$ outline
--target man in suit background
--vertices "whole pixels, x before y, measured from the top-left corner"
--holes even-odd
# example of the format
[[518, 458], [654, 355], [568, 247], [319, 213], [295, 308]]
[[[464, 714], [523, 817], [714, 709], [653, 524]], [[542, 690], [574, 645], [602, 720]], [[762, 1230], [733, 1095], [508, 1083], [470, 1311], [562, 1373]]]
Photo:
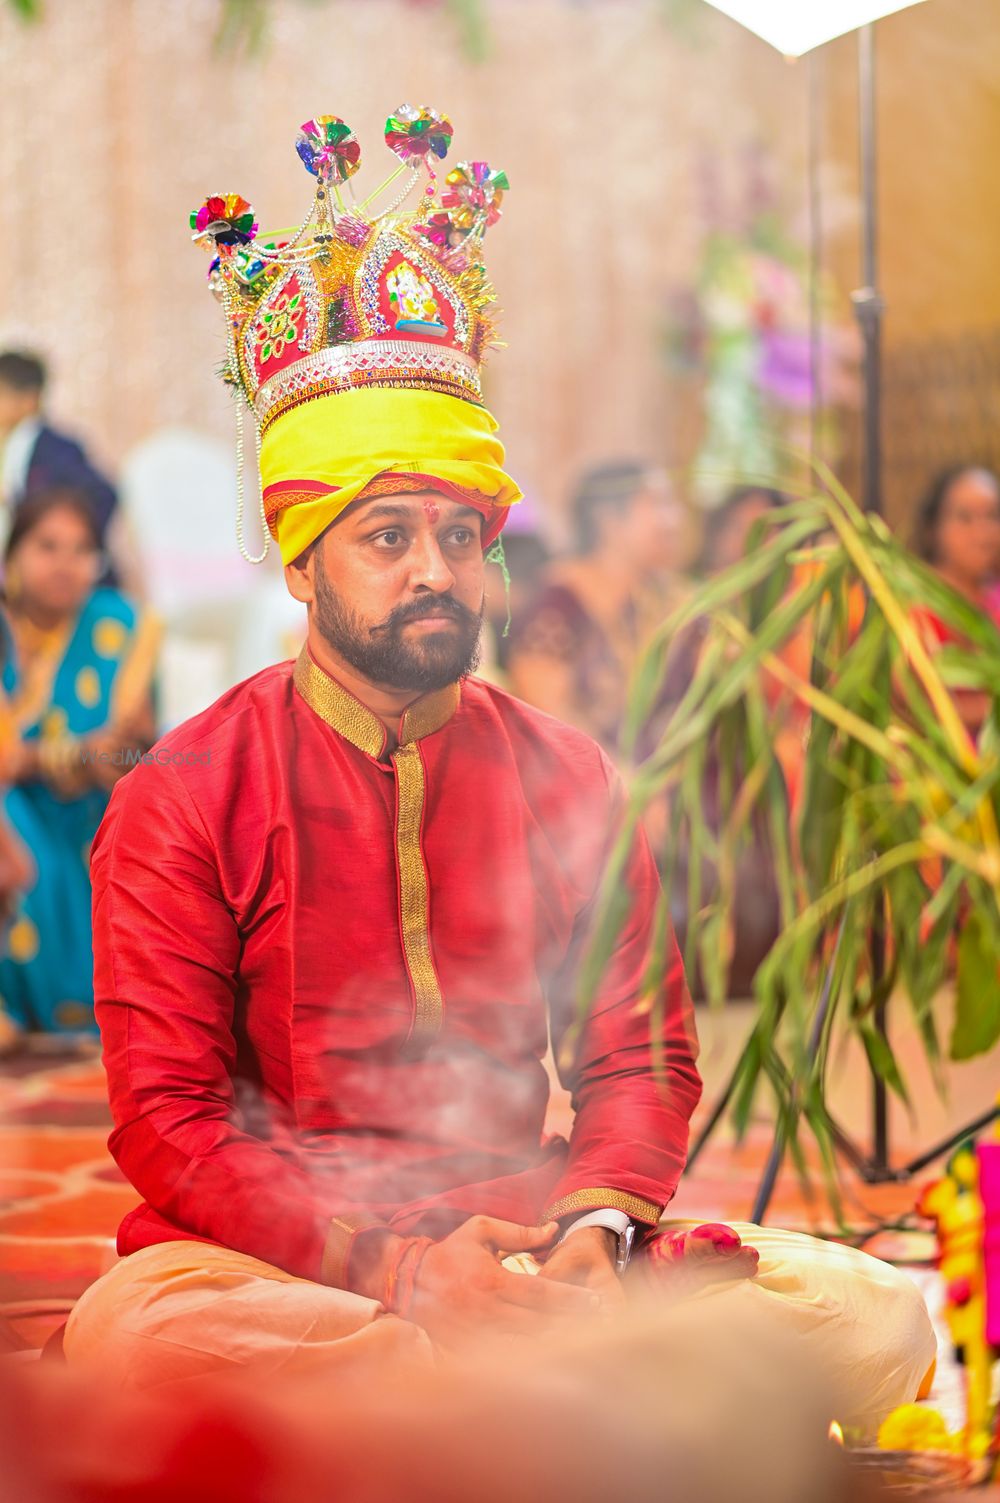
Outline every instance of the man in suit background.
[[67, 487], [86, 493], [97, 519], [100, 541], [104, 547], [108, 526], [117, 504], [116, 489], [90, 462], [80, 444], [49, 426], [42, 411], [47, 372], [42, 361], [30, 352], [6, 351], [0, 353], [0, 497], [3, 515], [2, 530], [6, 535], [14, 511], [26, 497], [56, 487]]

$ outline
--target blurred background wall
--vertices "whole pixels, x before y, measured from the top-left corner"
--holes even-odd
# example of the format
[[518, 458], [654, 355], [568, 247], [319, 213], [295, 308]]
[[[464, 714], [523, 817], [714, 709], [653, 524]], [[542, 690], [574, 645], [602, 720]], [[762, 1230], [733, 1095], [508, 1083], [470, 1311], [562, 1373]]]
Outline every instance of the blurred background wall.
[[[803, 254], [808, 241], [808, 93], [821, 87], [821, 192], [827, 316], [850, 330], [848, 293], [858, 280], [855, 51], [850, 39], [824, 48], [817, 62], [790, 63], [699, 0], [223, 0], [48, 0], [34, 21], [20, 20], [9, 0], [0, 6], [0, 211], [5, 225], [0, 340], [38, 346], [55, 367], [53, 409], [66, 425], [89, 434], [98, 457], [117, 464], [135, 443], [165, 425], [181, 424], [230, 440], [230, 399], [214, 375], [222, 354], [220, 316], [204, 288], [205, 258], [190, 242], [186, 216], [208, 191], [236, 189], [250, 198], [265, 229], [298, 222], [312, 191], [292, 148], [298, 122], [321, 110], [345, 115], [363, 142], [362, 184], [376, 185], [393, 165], [380, 136], [386, 113], [405, 99], [447, 110], [455, 124], [454, 158], [485, 157], [508, 170], [513, 187], [488, 248], [509, 347], [494, 355], [487, 380], [515, 471], [558, 521], [569, 478], [583, 461], [638, 448], [676, 467], [692, 460], [704, 436], [704, 373], [697, 343], [682, 362], [668, 354], [675, 305], [700, 284], [710, 233], [766, 215]], [[879, 24], [880, 185], [887, 352], [888, 493], [891, 514], [905, 514], [916, 482], [952, 440], [984, 448], [998, 429], [1000, 286], [994, 249], [1000, 224], [1000, 14], [995, 0], [931, 0]], [[932, 372], [957, 359], [961, 369], [937, 389], [906, 397], [908, 364], [920, 358]], [[829, 443], [851, 476], [855, 422], [847, 399]], [[905, 430], [931, 403], [943, 425], [912, 460]]]

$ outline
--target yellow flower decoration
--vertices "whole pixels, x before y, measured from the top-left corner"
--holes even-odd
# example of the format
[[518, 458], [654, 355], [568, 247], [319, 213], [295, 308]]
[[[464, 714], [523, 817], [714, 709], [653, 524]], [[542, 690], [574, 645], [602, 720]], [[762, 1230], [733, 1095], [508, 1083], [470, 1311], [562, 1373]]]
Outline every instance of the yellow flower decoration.
[[919, 1452], [938, 1452], [953, 1453], [960, 1448], [960, 1437], [950, 1435], [941, 1412], [914, 1403], [898, 1406], [882, 1423], [878, 1432], [878, 1447], [883, 1450]]
[[85, 708], [93, 708], [97, 706], [101, 698], [100, 680], [96, 669], [91, 665], [85, 665], [77, 674], [74, 688], [79, 701]]
[[21, 915], [11, 928], [8, 937], [8, 953], [11, 959], [22, 964], [29, 962], [37, 955], [39, 948], [39, 937], [37, 928], [27, 916]]
[[113, 618], [102, 618], [95, 623], [92, 633], [92, 643], [95, 651], [102, 657], [111, 659], [120, 656], [127, 638], [127, 630], [122, 622]]

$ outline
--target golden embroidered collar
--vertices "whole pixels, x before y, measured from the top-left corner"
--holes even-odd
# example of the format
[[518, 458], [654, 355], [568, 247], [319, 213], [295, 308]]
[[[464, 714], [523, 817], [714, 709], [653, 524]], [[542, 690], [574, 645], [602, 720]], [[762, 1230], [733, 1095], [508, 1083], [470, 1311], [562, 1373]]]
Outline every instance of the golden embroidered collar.
[[[304, 645], [295, 664], [293, 679], [296, 689], [314, 712], [355, 747], [375, 759], [383, 758], [388, 735], [380, 719], [316, 663]], [[399, 746], [414, 742], [441, 729], [454, 714], [460, 702], [460, 685], [456, 683], [423, 696], [407, 708], [401, 719], [398, 736]]]

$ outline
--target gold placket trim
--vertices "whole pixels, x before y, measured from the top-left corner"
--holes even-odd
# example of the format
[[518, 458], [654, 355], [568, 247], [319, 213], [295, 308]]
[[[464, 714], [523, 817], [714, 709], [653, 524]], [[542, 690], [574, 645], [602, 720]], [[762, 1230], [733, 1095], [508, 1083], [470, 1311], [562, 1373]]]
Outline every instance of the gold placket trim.
[[[456, 711], [461, 697], [458, 683], [417, 700], [402, 716], [398, 749], [390, 756], [396, 779], [396, 862], [402, 948], [414, 998], [414, 1014], [411, 1037], [438, 1033], [443, 1021], [443, 996], [431, 953], [429, 882], [421, 841], [425, 796], [425, 770], [419, 746], [420, 739], [440, 729]], [[382, 722], [318, 666], [303, 647], [294, 669], [294, 685], [313, 710], [353, 745], [375, 759], [382, 757], [387, 740]]]
[[405, 958], [413, 991], [415, 1007], [412, 1035], [424, 1035], [439, 1031], [443, 1020], [443, 999], [430, 947], [429, 904], [429, 882], [421, 844], [425, 791], [424, 767], [418, 743], [411, 742], [399, 747], [392, 757], [397, 783], [397, 813], [396, 838], [401, 928]]

